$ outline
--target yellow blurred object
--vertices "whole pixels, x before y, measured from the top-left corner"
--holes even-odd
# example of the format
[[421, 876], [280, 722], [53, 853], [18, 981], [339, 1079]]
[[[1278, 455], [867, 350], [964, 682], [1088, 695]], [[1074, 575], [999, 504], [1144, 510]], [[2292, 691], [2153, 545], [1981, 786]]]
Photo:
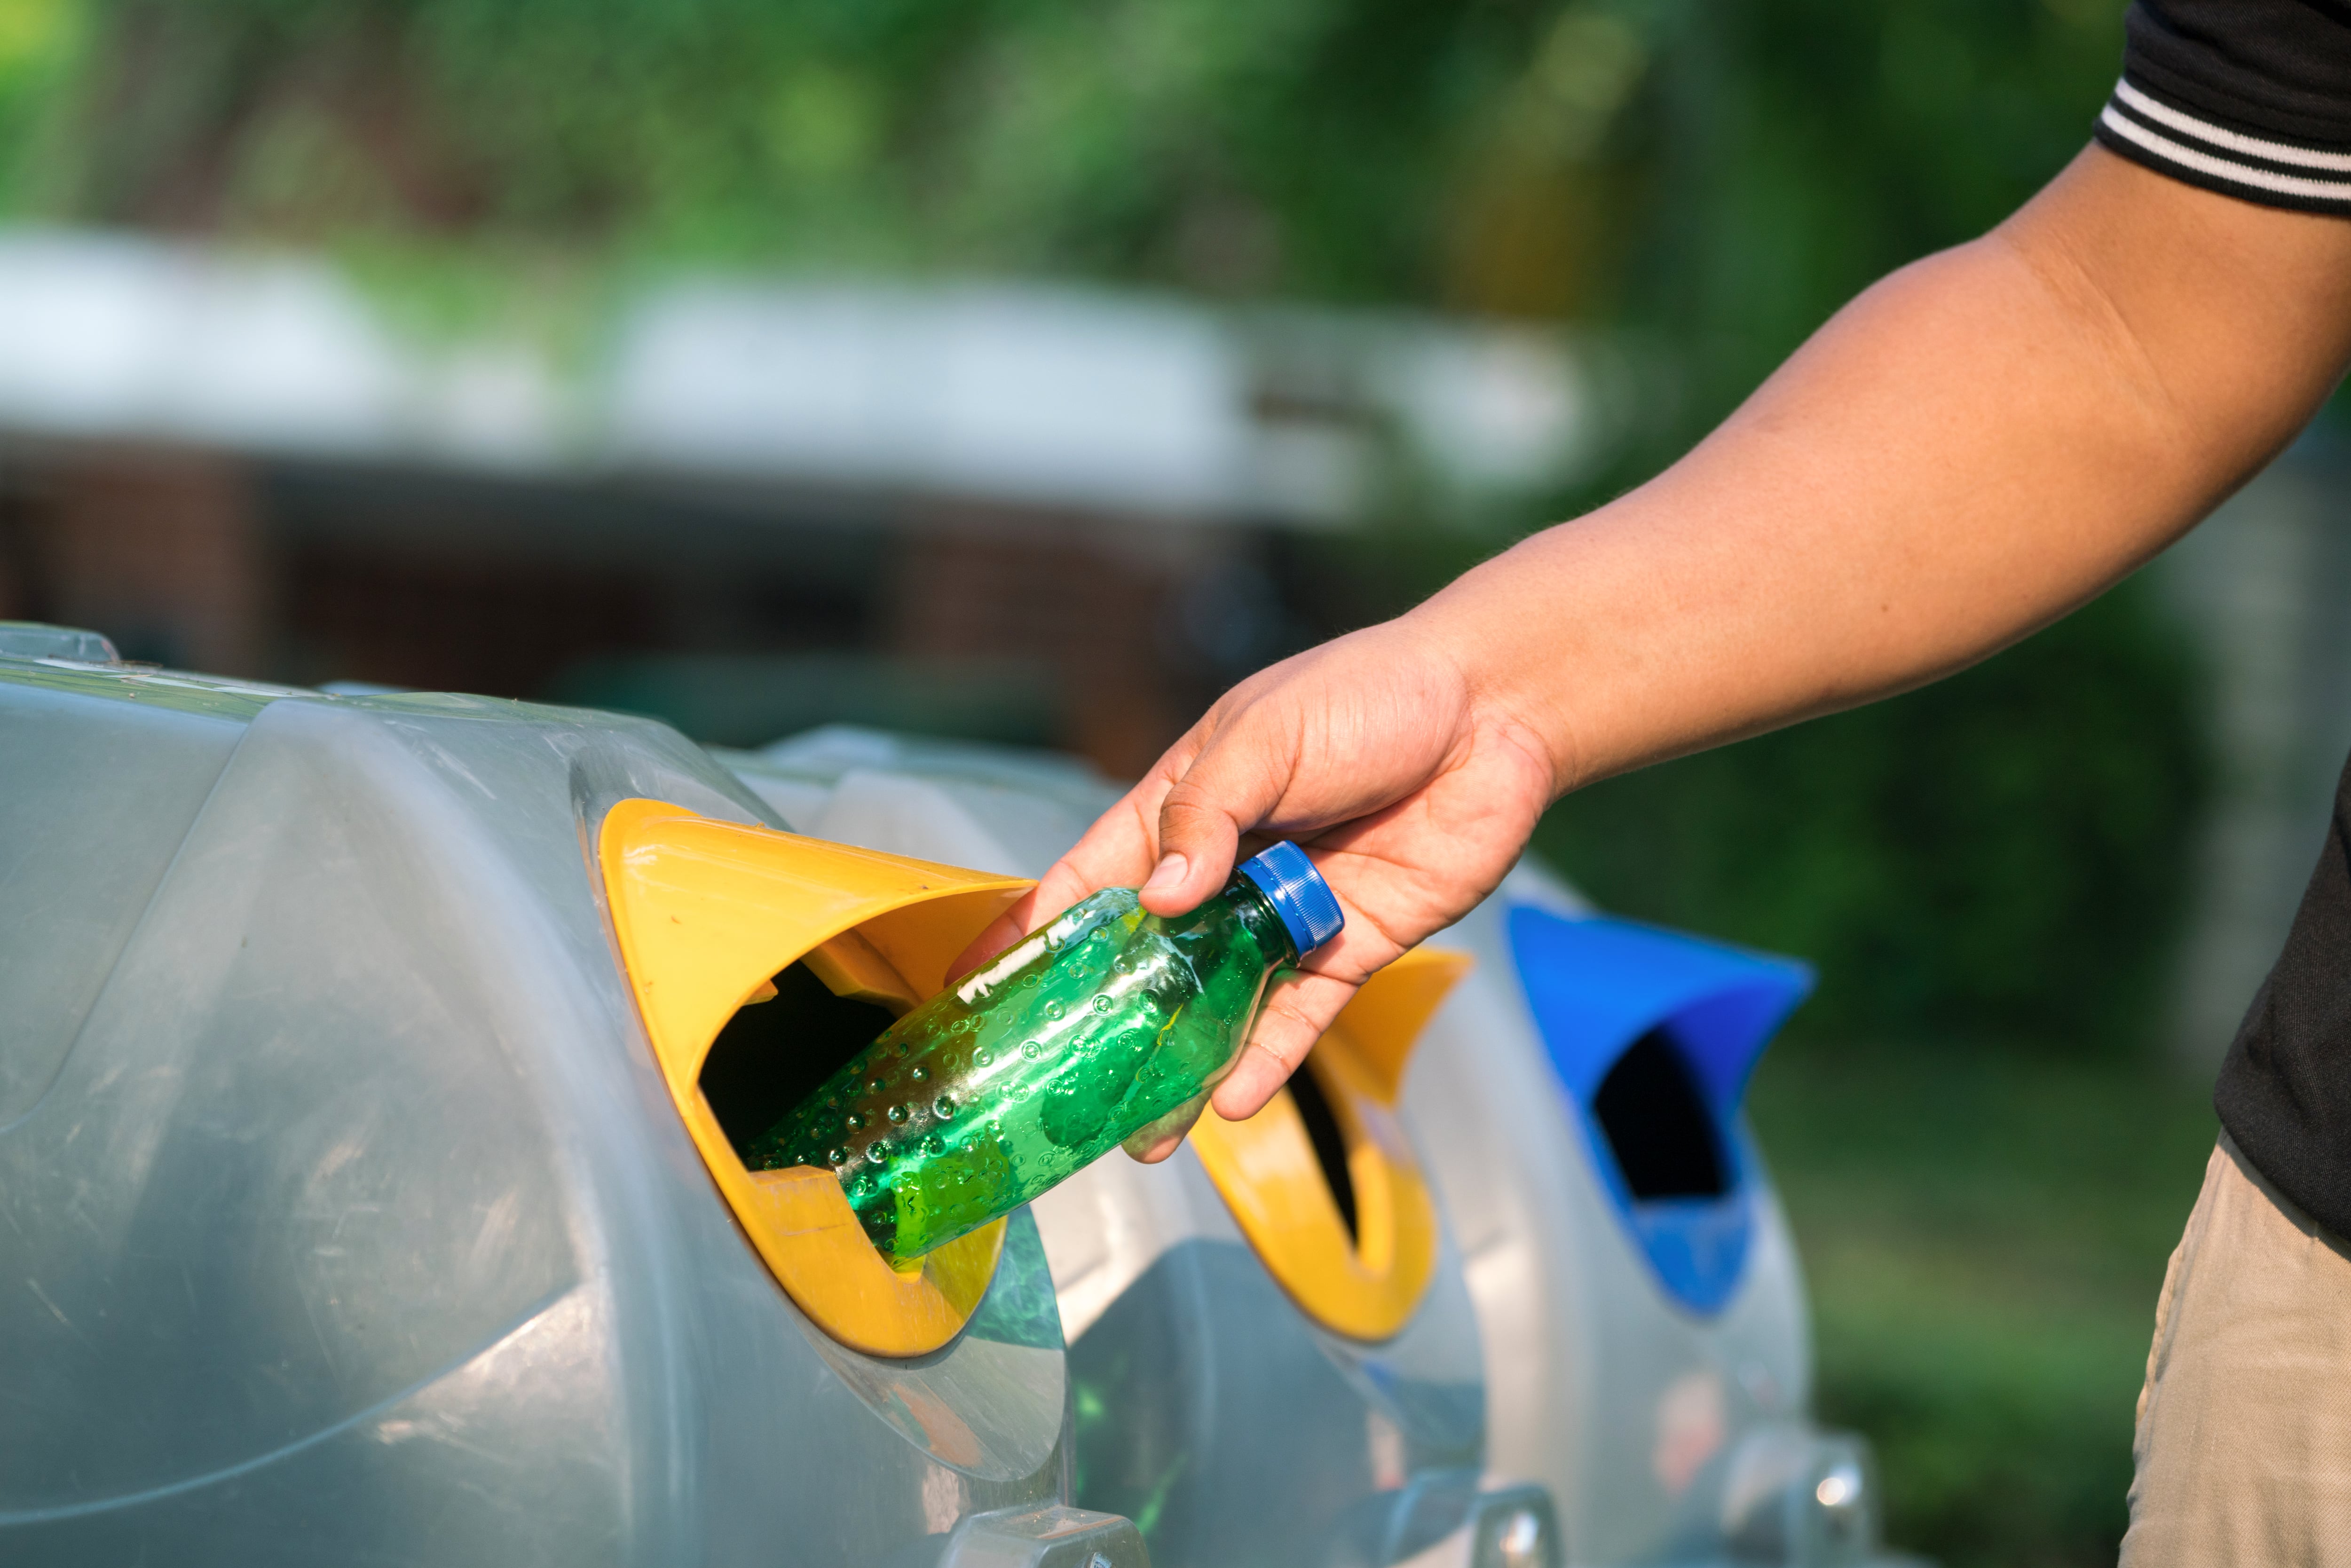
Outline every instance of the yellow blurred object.
[[1427, 1022], [1454, 986], [1474, 967], [1474, 959], [1465, 953], [1416, 947], [1371, 977], [1335, 1020], [1334, 1028], [1371, 1081], [1374, 1091], [1384, 1103], [1393, 1107], [1400, 1095], [1403, 1078], [1410, 1055]]
[[987, 1290], [1003, 1243], [1001, 1220], [926, 1256], [918, 1270], [895, 1272], [866, 1238], [831, 1171], [747, 1172], [701, 1092], [698, 1077], [716, 1036], [739, 1007], [773, 997], [772, 977], [802, 959], [830, 988], [903, 1010], [944, 988], [947, 964], [1032, 883], [1023, 879], [987, 874], [708, 818], [677, 806], [639, 798], [613, 806], [599, 831], [599, 856], [614, 931], [645, 1028], [673, 1099], [710, 1172], [755, 1248], [796, 1303], [837, 1340], [874, 1354], [908, 1357], [935, 1350], [956, 1334]]
[[1260, 1260], [1300, 1308], [1327, 1329], [1362, 1341], [1390, 1338], [1408, 1322], [1435, 1274], [1437, 1225], [1435, 1208], [1394, 1110], [1411, 1050], [1444, 997], [1473, 965], [1467, 954], [1415, 948], [1373, 977], [1316, 1044], [1303, 1071], [1313, 1071], [1340, 1126], [1355, 1200], [1356, 1232], [1351, 1237], [1294, 1098], [1286, 1087], [1251, 1119], [1228, 1123], [1209, 1109], [1192, 1132], [1194, 1146]]

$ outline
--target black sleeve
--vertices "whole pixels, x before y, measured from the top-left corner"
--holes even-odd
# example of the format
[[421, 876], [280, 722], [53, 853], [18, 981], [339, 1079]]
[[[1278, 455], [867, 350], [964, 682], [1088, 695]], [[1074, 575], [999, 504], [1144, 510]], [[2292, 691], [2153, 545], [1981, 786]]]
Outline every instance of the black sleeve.
[[2344, 0], [2136, 0], [2126, 18], [2125, 71], [2095, 129], [2098, 141], [2125, 158], [2186, 183], [2266, 205], [2351, 215], [2351, 4]]

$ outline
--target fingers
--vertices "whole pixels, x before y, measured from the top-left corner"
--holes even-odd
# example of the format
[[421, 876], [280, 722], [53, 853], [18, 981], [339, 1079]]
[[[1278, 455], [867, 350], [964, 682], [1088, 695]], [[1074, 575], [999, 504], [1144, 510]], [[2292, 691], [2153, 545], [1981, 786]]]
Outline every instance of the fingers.
[[1138, 1149], [1132, 1142], [1124, 1145], [1129, 1155], [1138, 1163], [1148, 1165], [1162, 1163], [1172, 1155], [1182, 1145], [1189, 1131], [1188, 1126], [1181, 1131], [1170, 1133], [1159, 1137], [1146, 1147]]
[[1138, 886], [1144, 908], [1162, 916], [1185, 914], [1223, 887], [1248, 833], [1260, 830], [1305, 835], [1382, 810], [1421, 788], [1455, 750], [1467, 711], [1467, 693], [1457, 672], [1410, 639], [1388, 629], [1356, 633], [1263, 670], [1227, 694], [1052, 869], [1021, 915], [1030, 928], [1094, 889], [1113, 885]]
[[1246, 1115], [1286, 1078], [1363, 977], [1477, 902], [1509, 867], [1547, 795], [1518, 747], [1484, 744], [1460, 670], [1392, 626], [1360, 632], [1282, 662], [1235, 687], [955, 963], [953, 974], [966, 973], [1099, 887], [1139, 886], [1144, 908], [1162, 917], [1186, 914], [1224, 886], [1247, 834], [1262, 831], [1314, 839], [1317, 859], [1348, 914], [1348, 928], [1270, 1003], [1251, 1047], [1216, 1103]]
[[1158, 858], [1141, 891], [1144, 906], [1155, 915], [1171, 915], [1186, 913], [1221, 889], [1234, 867], [1242, 833], [1266, 821], [1282, 800], [1294, 775], [1297, 748], [1289, 709], [1258, 702], [1246, 706], [1213, 733], [1163, 794], [1155, 822]]
[[1232, 1070], [1217, 1086], [1209, 1103], [1226, 1120], [1242, 1120], [1256, 1113], [1291, 1076], [1358, 988], [1357, 983], [1325, 975], [1301, 971], [1270, 992], [1249, 1040]]
[[1122, 1145], [1131, 1157], [1143, 1164], [1158, 1164], [1172, 1155], [1196, 1123], [1207, 1103], [1207, 1096], [1202, 1093], [1142, 1128], [1123, 1141]]
[[1018, 942], [1029, 931], [1028, 910], [1034, 905], [1036, 892], [1033, 888], [984, 929], [946, 967], [945, 979], [950, 986]]
[[952, 981], [975, 969], [1093, 891], [1111, 885], [1134, 885], [1144, 881], [1156, 860], [1155, 827], [1158, 804], [1169, 789], [1175, 772], [1189, 756], [1193, 738], [1188, 735], [1070, 849], [1032, 888], [980, 933], [948, 967], [946, 978]]

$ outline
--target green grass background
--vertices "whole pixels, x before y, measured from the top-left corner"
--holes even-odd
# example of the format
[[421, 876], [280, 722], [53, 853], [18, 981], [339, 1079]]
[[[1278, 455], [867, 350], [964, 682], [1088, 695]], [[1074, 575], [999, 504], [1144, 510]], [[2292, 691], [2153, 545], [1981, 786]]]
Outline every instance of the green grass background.
[[1832, 1044], [1799, 1037], [1776, 1046], [1757, 1071], [1750, 1110], [1797, 1234], [1813, 1304], [1820, 1417], [1868, 1434], [1878, 1448], [1892, 1543], [1957, 1567], [2112, 1563], [2124, 1525], [2134, 1410], [2166, 1262], [2196, 1196], [2216, 1130], [2206, 1086], [2134, 1057], [2069, 1060], [2045, 1051], [1916, 1043]]

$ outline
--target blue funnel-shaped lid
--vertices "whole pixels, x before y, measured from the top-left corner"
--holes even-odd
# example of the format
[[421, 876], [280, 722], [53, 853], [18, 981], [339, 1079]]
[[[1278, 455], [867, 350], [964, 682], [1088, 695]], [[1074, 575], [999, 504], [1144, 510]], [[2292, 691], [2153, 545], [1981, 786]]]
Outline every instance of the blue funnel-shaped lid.
[[1626, 1047], [1659, 1024], [1670, 1024], [1712, 1107], [1726, 1115], [1735, 1112], [1751, 1068], [1782, 1020], [1813, 988], [1812, 970], [1798, 961], [1761, 955], [1661, 928], [1605, 917], [1569, 919], [1522, 905], [1510, 911], [1510, 935], [1525, 988], [1555, 1066], [1568, 1092], [1585, 1103]]
[[[1695, 1310], [1712, 1312], [1727, 1302], [1743, 1270], [1753, 1215], [1735, 1120], [1750, 1071], [1777, 1027], [1813, 988], [1809, 966], [1635, 923], [1605, 917], [1571, 918], [1520, 905], [1508, 915], [1512, 951], [1530, 1007], [1559, 1080], [1580, 1114], [1599, 1175], [1667, 1291]], [[1660, 1030], [1682, 1061], [1707, 1114], [1729, 1181], [1719, 1197], [1643, 1198], [1635, 1195], [1593, 1106], [1602, 1084], [1630, 1046]]]

